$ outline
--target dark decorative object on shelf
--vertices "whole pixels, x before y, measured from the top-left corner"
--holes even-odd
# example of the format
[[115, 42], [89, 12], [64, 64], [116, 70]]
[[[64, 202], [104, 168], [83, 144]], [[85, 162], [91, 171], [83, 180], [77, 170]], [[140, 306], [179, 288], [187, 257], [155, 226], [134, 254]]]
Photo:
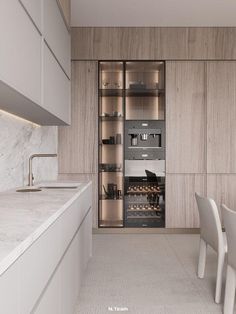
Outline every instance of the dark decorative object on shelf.
[[109, 183], [107, 185], [107, 190], [103, 184], [103, 188], [105, 195], [105, 199], [113, 200], [117, 200], [122, 199], [122, 197], [121, 190], [118, 190], [117, 188], [117, 184]]
[[102, 164], [104, 163], [100, 164], [100, 169], [103, 173], [103, 171], [106, 172], [118, 172], [122, 171], [122, 169], [121, 164]]

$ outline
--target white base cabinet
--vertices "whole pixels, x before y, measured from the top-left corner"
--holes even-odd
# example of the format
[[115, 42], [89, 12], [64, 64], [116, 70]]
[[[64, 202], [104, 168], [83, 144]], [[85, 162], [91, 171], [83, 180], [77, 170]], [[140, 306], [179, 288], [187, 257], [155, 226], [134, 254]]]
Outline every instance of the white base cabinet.
[[27, 314], [31, 313], [54, 314], [70, 314], [74, 313], [77, 300], [82, 279], [86, 269], [88, 261], [92, 254], [92, 221], [91, 198], [91, 184], [46, 231], [23, 253], [17, 261], [0, 276], [0, 309], [5, 314]]
[[80, 285], [84, 275], [88, 261], [91, 256], [91, 241], [88, 241], [88, 237], [90, 237], [87, 231], [92, 229], [91, 220], [92, 222], [92, 211], [90, 210], [83, 223], [70, 244], [66, 253], [41, 297], [39, 301], [34, 308], [33, 313], [42, 314], [49, 314], [53, 313], [58, 314], [67, 314], [74, 313], [77, 300], [79, 293]]

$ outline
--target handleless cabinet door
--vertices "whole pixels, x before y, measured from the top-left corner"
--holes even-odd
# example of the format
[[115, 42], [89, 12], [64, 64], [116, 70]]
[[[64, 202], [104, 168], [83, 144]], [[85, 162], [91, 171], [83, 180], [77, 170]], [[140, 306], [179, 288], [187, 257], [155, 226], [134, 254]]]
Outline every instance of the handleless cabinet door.
[[234, 210], [236, 210], [236, 199], [235, 195], [236, 187], [236, 174], [208, 174], [207, 177], [207, 195], [215, 200], [220, 214], [221, 216], [221, 204], [225, 204], [228, 207]]
[[204, 173], [206, 168], [205, 155], [205, 121], [206, 117], [205, 94], [205, 66], [204, 62], [189, 61], [185, 62], [180, 61], [178, 62], [167, 62], [166, 65], [166, 169], [167, 173]]
[[70, 35], [64, 21], [56, 0], [44, 0], [43, 5], [44, 29], [44, 36], [47, 43], [50, 48], [53, 52], [62, 67], [70, 79], [71, 66], [70, 45]]
[[199, 218], [197, 206], [195, 198], [195, 192], [201, 195], [205, 195], [205, 175], [201, 174], [167, 174], [166, 179], [166, 228], [199, 228]]
[[66, 22], [69, 28], [70, 25], [71, 11], [71, 0], [58, 0], [62, 11]]
[[224, 61], [219, 61], [215, 62], [207, 62], [207, 173], [236, 173], [236, 62], [232, 61], [222, 62]]
[[44, 44], [43, 67], [43, 107], [47, 110], [53, 114], [63, 122], [70, 125], [71, 117], [70, 92], [70, 81], [61, 68], [51, 52], [45, 43]]
[[59, 173], [72, 173], [89, 174], [97, 172], [97, 147], [98, 125], [97, 121], [98, 117], [98, 97], [97, 92], [98, 86], [97, 61], [77, 61], [72, 63], [72, 117], [71, 126], [67, 127], [59, 127]]
[[28, 13], [39, 30], [42, 34], [42, 0], [19, 0], [22, 4]]
[[41, 104], [41, 37], [38, 31], [32, 22], [21, 4], [18, 0], [13, 0], [9, 1], [1, 1], [0, 6], [0, 80], [30, 100], [37, 104]]

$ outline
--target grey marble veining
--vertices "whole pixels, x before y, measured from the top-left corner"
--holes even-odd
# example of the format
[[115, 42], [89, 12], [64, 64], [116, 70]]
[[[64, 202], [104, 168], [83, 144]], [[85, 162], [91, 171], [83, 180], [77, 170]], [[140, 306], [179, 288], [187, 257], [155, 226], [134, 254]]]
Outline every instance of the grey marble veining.
[[3, 192], [0, 193], [0, 275], [49, 227], [70, 205], [91, 183], [82, 183], [75, 189], [44, 189], [39, 192], [21, 193], [14, 190]]
[[[38, 153], [57, 153], [57, 127], [37, 126], [24, 120], [18, 119], [0, 110], [0, 191], [4, 191], [27, 184], [28, 177], [28, 159], [31, 154]], [[36, 181], [49, 180], [55, 180], [57, 177], [58, 168], [57, 163], [57, 158], [42, 158], [33, 160], [33, 173]]]

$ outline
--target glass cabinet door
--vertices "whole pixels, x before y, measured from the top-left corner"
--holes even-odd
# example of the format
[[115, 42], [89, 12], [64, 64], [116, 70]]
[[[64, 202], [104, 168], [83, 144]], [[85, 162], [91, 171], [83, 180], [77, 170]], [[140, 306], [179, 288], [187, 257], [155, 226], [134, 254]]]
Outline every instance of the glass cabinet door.
[[126, 62], [125, 67], [125, 84], [126, 120], [164, 120], [165, 110], [164, 90], [165, 86], [164, 77], [164, 62]]
[[123, 182], [123, 140], [124, 118], [123, 101], [124, 79], [123, 62], [100, 62], [99, 67], [99, 227], [123, 227]]
[[[165, 69], [164, 62], [156, 61], [101, 61], [99, 65], [99, 187], [99, 227], [163, 227], [165, 223], [165, 112]], [[152, 170], [156, 181], [149, 181], [144, 171], [150, 174]]]

